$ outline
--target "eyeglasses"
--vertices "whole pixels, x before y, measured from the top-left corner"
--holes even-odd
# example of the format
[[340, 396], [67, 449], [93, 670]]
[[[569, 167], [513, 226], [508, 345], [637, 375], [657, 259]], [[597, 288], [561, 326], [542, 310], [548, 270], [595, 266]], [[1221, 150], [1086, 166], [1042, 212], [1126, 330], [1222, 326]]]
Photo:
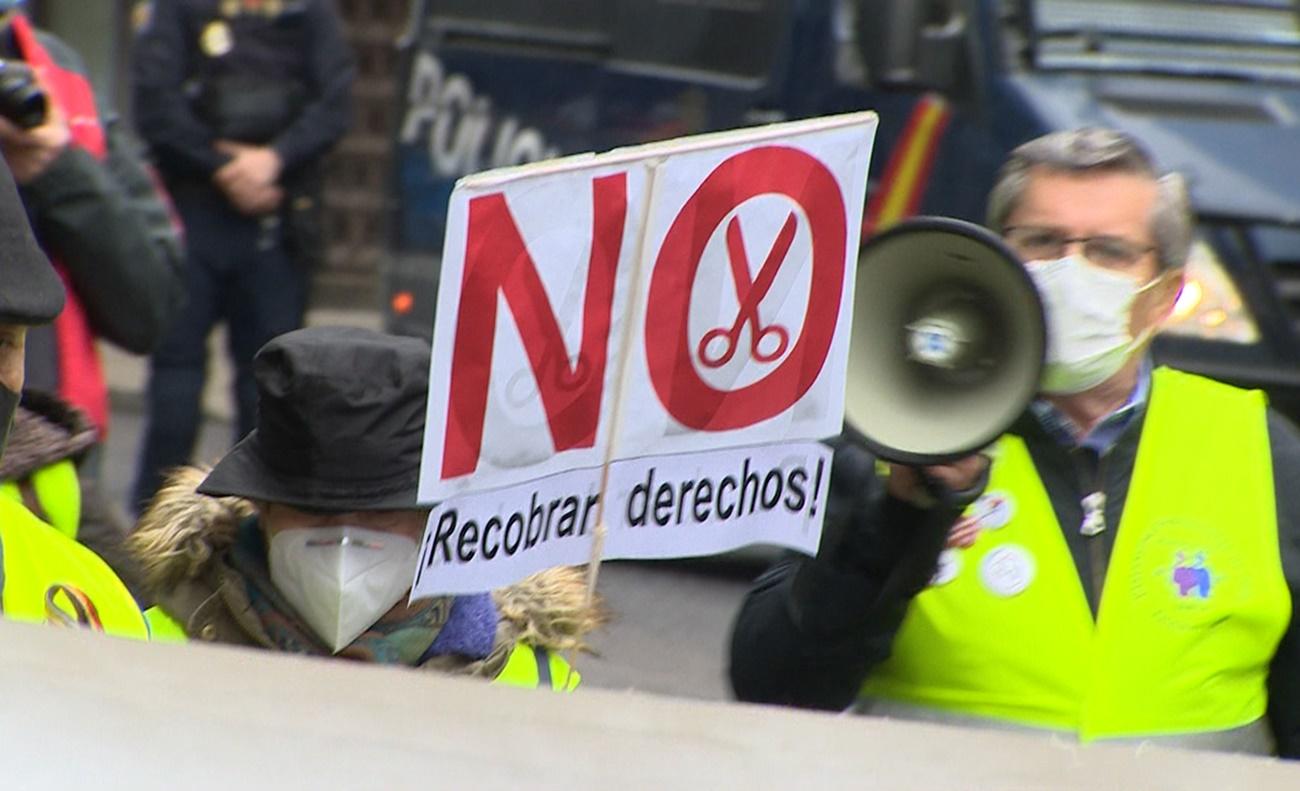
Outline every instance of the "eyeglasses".
[[1130, 267], [1144, 255], [1157, 249], [1152, 245], [1143, 245], [1120, 237], [1105, 235], [1086, 237], [1068, 237], [1060, 230], [1043, 227], [1008, 227], [1003, 230], [1004, 238], [1012, 248], [1028, 260], [1056, 259], [1064, 256], [1067, 246], [1076, 242], [1081, 244], [1084, 257], [1097, 266], [1119, 269]]

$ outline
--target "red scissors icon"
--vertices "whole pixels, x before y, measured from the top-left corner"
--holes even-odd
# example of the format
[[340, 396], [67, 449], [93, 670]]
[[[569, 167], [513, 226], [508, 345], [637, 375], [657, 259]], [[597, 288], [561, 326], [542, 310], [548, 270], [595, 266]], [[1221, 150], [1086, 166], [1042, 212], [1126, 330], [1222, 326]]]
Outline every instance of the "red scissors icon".
[[[726, 239], [729, 260], [739, 305], [736, 318], [731, 327], [715, 327], [704, 334], [698, 346], [698, 353], [701, 363], [708, 368], [721, 368], [732, 359], [738, 347], [741, 328], [747, 323], [750, 329], [750, 355], [757, 362], [769, 363], [778, 359], [788, 350], [790, 338], [787, 328], [778, 324], [762, 325], [758, 310], [759, 305], [770, 289], [789, 251], [797, 229], [796, 215], [791, 212], [778, 234], [756, 278], [751, 283], [749, 266], [738, 217], [733, 217], [727, 226]], [[765, 353], [761, 349], [764, 339], [775, 337], [775, 346]], [[720, 353], [714, 354], [709, 351], [719, 339], [723, 341]]]

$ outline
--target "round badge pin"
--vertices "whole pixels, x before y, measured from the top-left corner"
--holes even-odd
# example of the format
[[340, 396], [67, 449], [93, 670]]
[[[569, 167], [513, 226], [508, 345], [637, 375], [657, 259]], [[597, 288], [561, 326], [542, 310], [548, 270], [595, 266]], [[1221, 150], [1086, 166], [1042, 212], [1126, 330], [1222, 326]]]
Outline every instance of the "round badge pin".
[[1036, 573], [1036, 566], [1032, 555], [1024, 548], [1015, 544], [1004, 544], [989, 551], [981, 560], [979, 566], [979, 577], [985, 588], [996, 595], [1006, 597], [1014, 596], [1024, 591], [1032, 582]]
[[982, 528], [994, 530], [1004, 527], [1009, 523], [1014, 513], [1014, 504], [1012, 499], [1006, 492], [998, 491], [994, 491], [986, 493], [977, 499], [972, 509], [972, 514], [979, 521]]
[[229, 53], [233, 46], [233, 41], [230, 27], [223, 21], [217, 20], [209, 23], [203, 30], [200, 36], [200, 48], [208, 57], [219, 57]]
[[960, 552], [954, 549], [946, 549], [940, 553], [935, 571], [929, 583], [933, 587], [942, 586], [952, 581], [959, 575], [962, 564], [962, 560]]

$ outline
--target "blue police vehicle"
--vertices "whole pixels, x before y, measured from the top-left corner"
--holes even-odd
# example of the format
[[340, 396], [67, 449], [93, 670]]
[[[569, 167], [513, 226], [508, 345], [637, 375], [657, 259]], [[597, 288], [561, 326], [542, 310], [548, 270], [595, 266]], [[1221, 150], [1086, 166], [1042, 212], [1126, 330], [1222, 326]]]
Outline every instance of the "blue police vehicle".
[[1266, 389], [1285, 411], [1300, 414], [1300, 12], [1288, 0], [486, 0], [415, 0], [406, 37], [394, 166], [391, 252], [386, 274], [388, 328], [396, 332], [430, 335], [447, 201], [456, 178], [483, 169], [714, 130], [863, 109], [880, 113], [864, 223], [869, 233], [915, 212], [979, 221], [997, 168], [1011, 147], [1048, 131], [1096, 123], [1128, 130], [1149, 145], [1162, 167], [1186, 174], [1200, 225], [1187, 285], [1155, 350], [1161, 361], [1227, 381]]

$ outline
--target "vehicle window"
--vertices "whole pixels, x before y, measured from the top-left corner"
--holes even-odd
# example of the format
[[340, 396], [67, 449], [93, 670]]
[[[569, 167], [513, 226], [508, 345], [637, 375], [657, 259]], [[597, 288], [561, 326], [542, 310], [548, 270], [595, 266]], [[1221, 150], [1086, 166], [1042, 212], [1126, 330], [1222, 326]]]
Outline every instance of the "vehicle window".
[[749, 84], [752, 88], [767, 81], [780, 56], [789, 21], [790, 0], [611, 0], [614, 14], [612, 67], [669, 76], [677, 73], [708, 81]]
[[430, 27], [467, 33], [477, 33], [501, 37], [543, 41], [552, 40], [587, 41], [607, 39], [610, 15], [608, 4], [605, 0], [433, 0], [427, 19]]
[[1034, 0], [1029, 33], [1036, 67], [1047, 69], [1075, 69], [1205, 75], [1252, 79], [1300, 82], [1300, 15], [1290, 0], [1245, 0], [1238, 2], [1209, 2], [1205, 0]]

